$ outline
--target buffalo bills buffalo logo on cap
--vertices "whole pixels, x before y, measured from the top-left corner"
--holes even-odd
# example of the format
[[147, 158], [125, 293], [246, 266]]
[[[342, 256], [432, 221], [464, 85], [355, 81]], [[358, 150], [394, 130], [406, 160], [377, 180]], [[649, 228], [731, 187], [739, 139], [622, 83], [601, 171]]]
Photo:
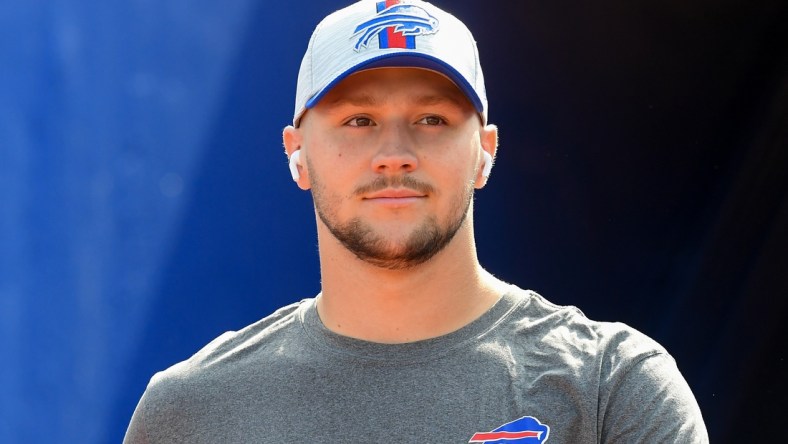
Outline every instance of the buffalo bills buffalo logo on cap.
[[437, 19], [431, 15], [421, 7], [409, 4], [400, 4], [399, 0], [388, 0], [376, 3], [377, 13], [374, 17], [360, 24], [355, 28], [354, 35], [361, 34], [354, 47], [357, 52], [362, 47], [367, 47], [373, 37], [378, 36], [379, 48], [383, 49], [392, 48], [400, 48], [415, 49], [415, 37], [419, 35], [433, 34], [437, 32], [439, 24]]
[[475, 433], [468, 443], [502, 444], [541, 444], [547, 441], [549, 433], [549, 426], [542, 424], [534, 417], [526, 416], [503, 425], [489, 432], [483, 432]]

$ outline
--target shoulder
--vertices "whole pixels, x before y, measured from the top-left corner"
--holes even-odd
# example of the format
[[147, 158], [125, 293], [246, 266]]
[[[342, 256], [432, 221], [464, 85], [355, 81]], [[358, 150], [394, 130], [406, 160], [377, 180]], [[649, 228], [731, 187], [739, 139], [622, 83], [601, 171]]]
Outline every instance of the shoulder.
[[671, 355], [656, 341], [632, 327], [619, 322], [602, 322], [590, 320], [576, 307], [553, 304], [534, 292], [520, 290], [519, 314], [513, 317], [515, 325], [519, 324], [523, 334], [539, 349], [540, 354], [562, 362], [566, 371], [596, 387], [599, 437], [601, 442], [708, 442], [704, 421], [694, 396]]
[[283, 307], [266, 317], [240, 330], [226, 332], [209, 343], [189, 358], [155, 374], [152, 378], [146, 390], [146, 397], [155, 399], [158, 395], [175, 396], [179, 393], [193, 393], [193, 390], [182, 390], [183, 388], [211, 384], [215, 379], [234, 371], [238, 371], [260, 356], [264, 356], [269, 349], [292, 339], [298, 332], [301, 311], [312, 303], [313, 299], [306, 299]]
[[[553, 304], [535, 292], [518, 289], [515, 296], [521, 300], [509, 317], [506, 327], [511, 330], [503, 334], [512, 336], [514, 341], [538, 356], [545, 357], [546, 365], [563, 365], [574, 377], [597, 385], [601, 392], [610, 391], [623, 379], [634, 377], [652, 367], [651, 361], [662, 363], [659, 367], [675, 366], [673, 359], [662, 345], [634, 328], [620, 322], [602, 322], [589, 319], [576, 307]], [[652, 370], [649, 375], [656, 376]]]
[[589, 319], [578, 307], [554, 304], [534, 291], [515, 289], [515, 295], [522, 300], [512, 318], [518, 332], [531, 338], [537, 338], [543, 346], [565, 351], [575, 356], [589, 358], [610, 370], [658, 354], [667, 354], [666, 350], [658, 343], [634, 328], [619, 322], [602, 322]]
[[266, 362], [272, 362], [276, 354], [269, 351], [285, 348], [297, 341], [300, 336], [300, 314], [311, 305], [312, 298], [283, 307], [272, 314], [238, 331], [227, 332], [212, 341], [188, 359], [156, 374], [152, 377], [137, 407], [127, 430], [125, 442], [130, 443], [156, 442], [188, 436], [198, 430], [205, 430], [202, 421], [215, 413], [211, 406], [220, 401], [227, 401], [231, 405], [221, 404], [225, 408], [232, 408], [232, 403], [239, 390], [245, 390], [234, 385], [238, 375], [262, 374], [266, 372]]

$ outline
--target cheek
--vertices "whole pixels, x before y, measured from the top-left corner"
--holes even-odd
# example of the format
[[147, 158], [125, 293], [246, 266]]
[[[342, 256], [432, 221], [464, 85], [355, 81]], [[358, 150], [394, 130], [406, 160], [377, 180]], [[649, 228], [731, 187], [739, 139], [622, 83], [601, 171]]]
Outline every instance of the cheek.
[[463, 199], [475, 182], [476, 176], [476, 169], [470, 156], [456, 154], [447, 158], [439, 159], [436, 157], [431, 160], [425, 159], [425, 163], [429, 160], [429, 164], [433, 165], [431, 175], [435, 185], [437, 185], [437, 190], [447, 198], [446, 204], [454, 205], [453, 201], [457, 199]]
[[477, 169], [477, 157], [476, 153], [480, 148], [467, 140], [462, 144], [446, 145], [430, 154], [424, 156], [425, 163], [437, 165], [442, 175], [449, 175], [448, 179], [458, 183], [464, 184], [469, 181], [475, 180], [475, 173]]
[[348, 137], [346, 136], [336, 135], [327, 137], [322, 144], [323, 152], [323, 158], [329, 162], [333, 162], [335, 167], [349, 167], [354, 163], [359, 161], [364, 154], [364, 146], [369, 145], [363, 143], [357, 138]]
[[342, 162], [348, 160], [351, 150], [347, 143], [343, 143], [342, 139], [338, 140], [330, 137], [321, 137], [319, 143], [310, 145], [310, 157], [318, 170], [322, 171], [326, 170], [330, 171]]
[[318, 146], [312, 147], [310, 158], [311, 173], [319, 183], [322, 197], [333, 201], [339, 196], [350, 196], [357, 182], [362, 166], [358, 155], [354, 155], [352, 148], [338, 143], [322, 143]]

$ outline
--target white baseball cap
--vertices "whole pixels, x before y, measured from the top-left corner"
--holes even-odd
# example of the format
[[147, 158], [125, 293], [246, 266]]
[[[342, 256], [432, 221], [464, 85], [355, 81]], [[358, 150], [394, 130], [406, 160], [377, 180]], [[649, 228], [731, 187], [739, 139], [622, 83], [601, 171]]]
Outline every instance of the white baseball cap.
[[297, 126], [304, 112], [317, 104], [330, 89], [351, 74], [368, 69], [386, 67], [416, 67], [436, 71], [451, 79], [465, 94], [486, 124], [488, 108], [483, 75], [475, 41], [470, 31], [459, 19], [429, 3], [419, 0], [362, 0], [327, 16], [320, 22], [313, 32], [299, 71], [293, 124]]

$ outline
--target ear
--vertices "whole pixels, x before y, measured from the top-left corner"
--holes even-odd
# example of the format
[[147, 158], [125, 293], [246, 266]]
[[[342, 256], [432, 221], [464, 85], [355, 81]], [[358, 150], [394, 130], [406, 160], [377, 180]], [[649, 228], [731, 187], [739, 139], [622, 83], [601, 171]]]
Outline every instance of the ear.
[[[498, 130], [496, 126], [492, 124], [487, 124], [480, 132], [480, 139], [481, 149], [488, 154], [493, 163], [497, 152], [498, 142]], [[475, 189], [481, 189], [486, 185], [489, 176], [483, 174], [486, 169], [487, 173], [492, 167], [492, 163], [485, 166], [485, 157], [488, 157], [480, 154], [479, 159], [479, 166], [477, 169], [477, 174], [475, 184]]]
[[304, 190], [309, 190], [311, 186], [308, 175], [308, 169], [305, 167], [306, 163], [306, 154], [303, 145], [303, 136], [301, 130], [290, 125], [288, 125], [283, 130], [283, 141], [285, 152], [289, 160], [295, 151], [300, 150], [299, 159], [300, 161], [295, 165], [297, 169], [299, 178], [295, 181], [299, 187]]

